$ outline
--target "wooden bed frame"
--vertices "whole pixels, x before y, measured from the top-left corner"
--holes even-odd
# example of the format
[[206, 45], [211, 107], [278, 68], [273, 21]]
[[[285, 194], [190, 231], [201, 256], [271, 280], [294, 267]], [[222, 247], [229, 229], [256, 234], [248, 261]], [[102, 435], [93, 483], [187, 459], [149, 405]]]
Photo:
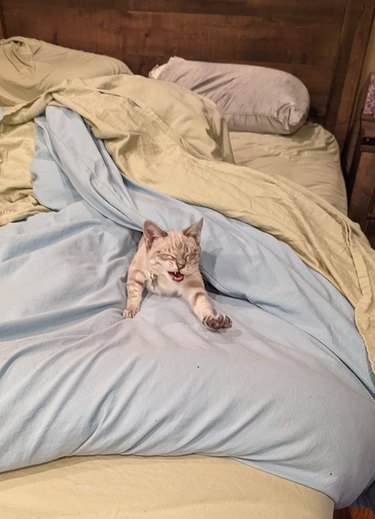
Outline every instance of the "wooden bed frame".
[[189, 59], [223, 62], [249, 63], [279, 68], [293, 73], [305, 83], [311, 95], [311, 117], [333, 132], [343, 148], [348, 137], [348, 132], [354, 111], [354, 103], [374, 13], [374, 0], [110, 0], [0, 0], [0, 37], [23, 36], [32, 37], [65, 46], [114, 56], [125, 62], [133, 72], [146, 75], [155, 64], [162, 64], [171, 56], [176, 55]]

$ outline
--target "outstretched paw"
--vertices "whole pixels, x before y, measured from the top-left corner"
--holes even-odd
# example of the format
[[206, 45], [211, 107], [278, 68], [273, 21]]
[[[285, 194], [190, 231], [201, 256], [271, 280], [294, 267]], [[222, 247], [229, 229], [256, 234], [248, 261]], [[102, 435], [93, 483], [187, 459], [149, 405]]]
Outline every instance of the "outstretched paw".
[[212, 330], [218, 330], [227, 329], [231, 327], [232, 326], [232, 322], [229, 316], [223, 314], [220, 314], [216, 315], [211, 315], [204, 317], [204, 318], [202, 322], [206, 327]]
[[124, 318], [129, 319], [130, 319], [134, 318], [137, 313], [138, 313], [139, 309], [140, 308], [125, 308], [123, 312], [123, 314]]

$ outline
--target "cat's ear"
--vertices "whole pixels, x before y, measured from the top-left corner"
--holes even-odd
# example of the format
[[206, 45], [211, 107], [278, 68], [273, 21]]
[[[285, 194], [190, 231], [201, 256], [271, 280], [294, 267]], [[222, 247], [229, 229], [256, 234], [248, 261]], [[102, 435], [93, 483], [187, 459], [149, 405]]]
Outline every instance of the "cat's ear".
[[199, 246], [200, 242], [200, 239], [203, 222], [203, 218], [202, 217], [199, 221], [191, 225], [182, 231], [182, 232], [185, 236], [194, 238], [194, 239]]
[[167, 236], [167, 232], [161, 229], [158, 225], [153, 222], [147, 219], [144, 223], [143, 228], [143, 232], [145, 240], [146, 248], [150, 249], [155, 239], [161, 238]]

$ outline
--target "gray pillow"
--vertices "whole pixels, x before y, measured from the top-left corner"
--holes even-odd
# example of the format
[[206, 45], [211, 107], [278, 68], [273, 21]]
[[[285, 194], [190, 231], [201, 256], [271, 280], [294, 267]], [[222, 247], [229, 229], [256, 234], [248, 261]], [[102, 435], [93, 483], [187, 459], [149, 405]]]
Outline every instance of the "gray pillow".
[[173, 57], [165, 64], [154, 68], [149, 75], [153, 78], [179, 84], [197, 93], [208, 97], [215, 102], [231, 131], [246, 131], [259, 133], [288, 134], [294, 133], [305, 122], [308, 115], [310, 102], [308, 90], [300, 80], [287, 72], [259, 66], [188, 61], [178, 57]]

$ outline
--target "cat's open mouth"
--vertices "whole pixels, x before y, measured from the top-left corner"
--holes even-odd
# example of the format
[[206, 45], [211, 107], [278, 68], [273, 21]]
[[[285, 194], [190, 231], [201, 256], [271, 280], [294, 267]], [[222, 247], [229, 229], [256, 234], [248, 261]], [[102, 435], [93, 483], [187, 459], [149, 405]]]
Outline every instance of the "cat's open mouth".
[[168, 273], [172, 280], [176, 282], [180, 282], [184, 279], [184, 275], [179, 272], [176, 272], [168, 271]]

